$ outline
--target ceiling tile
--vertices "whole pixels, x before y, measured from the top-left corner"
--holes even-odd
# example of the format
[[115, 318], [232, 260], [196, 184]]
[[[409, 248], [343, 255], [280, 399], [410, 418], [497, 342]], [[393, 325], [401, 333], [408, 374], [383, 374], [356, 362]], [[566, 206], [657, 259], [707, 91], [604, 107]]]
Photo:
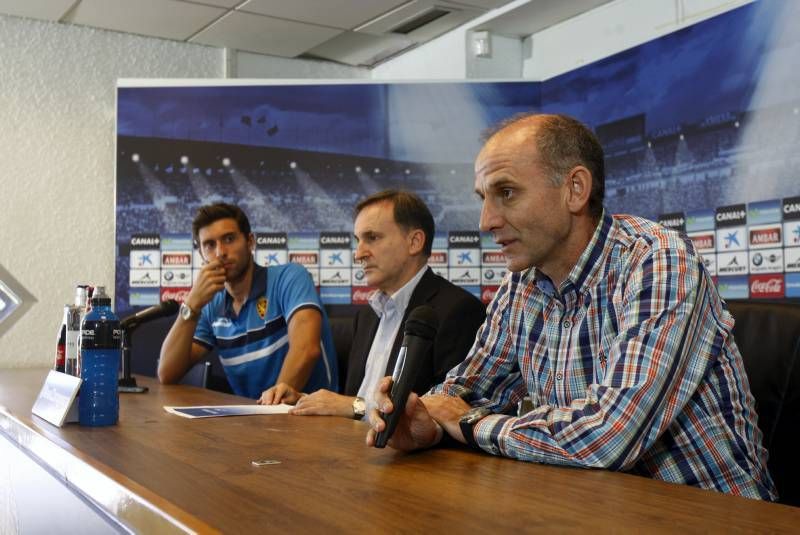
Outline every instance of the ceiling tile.
[[74, 2], [74, 0], [0, 0], [0, 13], [14, 16], [25, 17], [43, 20], [57, 21], [68, 11]]
[[215, 46], [226, 47], [277, 56], [294, 57], [341, 33], [340, 30], [278, 19], [238, 11], [231, 13], [196, 35], [190, 41]]
[[290, 0], [250, 0], [238, 8], [238, 10], [321, 25], [345, 29], [352, 29], [405, 3], [409, 0]]
[[225, 13], [225, 9], [169, 0], [138, 0], [134, 2], [129, 0], [82, 0], [73, 11], [69, 21], [73, 23], [114, 30], [171, 39], [184, 40]]
[[242, 3], [245, 0], [174, 0], [190, 3], [201, 4], [219, 7], [226, 8], [232, 8]]

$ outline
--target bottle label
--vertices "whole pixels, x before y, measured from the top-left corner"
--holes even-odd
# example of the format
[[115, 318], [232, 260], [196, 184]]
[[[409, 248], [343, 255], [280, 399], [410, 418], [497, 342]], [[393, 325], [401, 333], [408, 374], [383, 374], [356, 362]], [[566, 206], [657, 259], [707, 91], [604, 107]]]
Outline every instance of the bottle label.
[[117, 349], [121, 347], [122, 331], [118, 321], [94, 321], [86, 320], [81, 331], [81, 338], [80, 345], [81, 349]]

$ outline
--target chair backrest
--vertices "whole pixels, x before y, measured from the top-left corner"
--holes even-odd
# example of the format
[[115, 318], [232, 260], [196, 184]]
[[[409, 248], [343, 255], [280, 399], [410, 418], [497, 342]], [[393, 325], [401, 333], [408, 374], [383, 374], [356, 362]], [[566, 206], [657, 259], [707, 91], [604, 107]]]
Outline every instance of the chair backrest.
[[735, 320], [733, 334], [742, 355], [751, 390], [756, 401], [759, 427], [763, 434], [763, 443], [769, 453], [768, 467], [779, 492], [779, 502], [800, 506], [800, 458], [796, 452], [800, 430], [798, 424], [800, 420], [800, 308], [797, 304], [751, 301], [728, 301], [727, 306]]
[[211, 367], [211, 363], [207, 361], [200, 361], [190, 368], [179, 382], [181, 384], [193, 386], [197, 386], [203, 388], [207, 388], [209, 373]]
[[[196, 363], [187, 371], [178, 383], [191, 386], [195, 386], [203, 388], [208, 388], [209, 376], [211, 364], [207, 359]], [[156, 369], [157, 369], [161, 359], [156, 359]]]
[[334, 344], [337, 355], [337, 359], [339, 382], [339, 393], [344, 392], [346, 383], [349, 360], [349, 355], [352, 341], [354, 326], [354, 318], [359, 308], [359, 305], [327, 305], [325, 306], [328, 317]]

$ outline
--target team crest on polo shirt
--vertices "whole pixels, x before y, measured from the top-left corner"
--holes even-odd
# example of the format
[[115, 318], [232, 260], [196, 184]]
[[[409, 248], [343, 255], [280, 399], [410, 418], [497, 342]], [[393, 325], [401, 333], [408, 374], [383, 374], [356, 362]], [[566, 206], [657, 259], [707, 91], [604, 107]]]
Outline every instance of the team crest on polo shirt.
[[258, 314], [262, 320], [265, 319], [267, 308], [268, 303], [267, 298], [263, 296], [259, 298], [256, 304], [256, 309]]

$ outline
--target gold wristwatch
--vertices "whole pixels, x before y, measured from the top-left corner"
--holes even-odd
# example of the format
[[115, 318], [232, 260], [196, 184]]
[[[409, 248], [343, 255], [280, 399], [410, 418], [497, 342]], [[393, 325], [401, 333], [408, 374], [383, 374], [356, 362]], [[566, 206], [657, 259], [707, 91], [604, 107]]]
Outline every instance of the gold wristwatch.
[[364, 399], [356, 396], [352, 404], [353, 415], [353, 419], [357, 420], [361, 420], [365, 416], [366, 412], [366, 405]]

